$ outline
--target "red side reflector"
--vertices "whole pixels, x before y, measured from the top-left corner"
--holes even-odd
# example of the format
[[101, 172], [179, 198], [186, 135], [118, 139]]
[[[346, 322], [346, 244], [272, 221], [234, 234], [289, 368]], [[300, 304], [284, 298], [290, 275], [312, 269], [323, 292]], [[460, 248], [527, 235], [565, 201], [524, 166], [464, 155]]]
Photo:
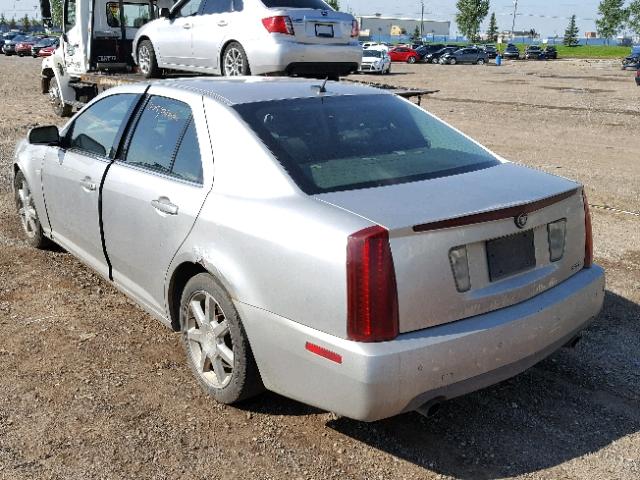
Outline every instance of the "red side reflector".
[[584, 264], [584, 268], [590, 268], [593, 263], [593, 246], [592, 225], [590, 211], [587, 197], [584, 188], [582, 193], [583, 199], [585, 219], [585, 249]]
[[305, 348], [306, 350], [336, 363], [342, 364], [342, 356], [334, 352], [315, 344], [306, 341]]
[[398, 301], [395, 271], [387, 230], [379, 226], [373, 226], [355, 233], [348, 237], [347, 254], [347, 334], [349, 339], [362, 342], [376, 342], [392, 340], [399, 335], [399, 324]]

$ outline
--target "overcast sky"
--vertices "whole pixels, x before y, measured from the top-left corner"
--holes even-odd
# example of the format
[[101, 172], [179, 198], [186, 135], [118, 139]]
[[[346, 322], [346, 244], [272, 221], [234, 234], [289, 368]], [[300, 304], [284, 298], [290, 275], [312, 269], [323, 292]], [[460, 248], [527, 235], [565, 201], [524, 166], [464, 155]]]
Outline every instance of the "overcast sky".
[[[534, 28], [544, 36], [562, 35], [572, 14], [576, 14], [581, 33], [595, 30], [595, 20], [599, 0], [518, 0], [518, 16], [516, 22], [516, 30], [527, 30]], [[420, 18], [420, 0], [340, 0], [341, 10], [348, 10], [357, 15], [366, 15], [378, 13], [391, 16], [403, 16]], [[456, 0], [425, 0], [425, 17], [438, 20], [448, 20], [452, 21], [451, 34], [455, 34], [457, 30], [455, 23]], [[38, 10], [39, 0], [0, 0], [0, 10], [10, 19], [15, 11], [15, 18], [23, 17], [26, 12], [33, 16]], [[499, 30], [510, 30], [512, 21], [513, 0], [491, 0], [491, 10], [496, 12]]]

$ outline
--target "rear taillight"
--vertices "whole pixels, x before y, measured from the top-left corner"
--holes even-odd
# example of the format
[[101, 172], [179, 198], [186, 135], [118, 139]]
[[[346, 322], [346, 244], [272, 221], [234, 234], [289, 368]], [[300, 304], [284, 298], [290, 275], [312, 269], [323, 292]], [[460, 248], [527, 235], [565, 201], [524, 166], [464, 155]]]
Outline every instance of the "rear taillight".
[[360, 29], [358, 21], [354, 19], [352, 22], [351, 38], [359, 38], [360, 33]]
[[292, 22], [290, 16], [275, 16], [262, 19], [262, 23], [269, 33], [278, 33], [288, 35], [294, 35], [294, 31]]
[[590, 211], [588, 202], [586, 194], [583, 188], [582, 194], [583, 198], [585, 221], [585, 249], [584, 264], [584, 268], [590, 268], [593, 263], [593, 246], [592, 227]]
[[347, 286], [348, 306], [347, 333], [349, 339], [362, 342], [375, 342], [391, 340], [398, 336], [399, 329], [398, 299], [394, 265], [387, 230], [379, 226], [373, 226], [355, 233], [348, 237], [347, 254]]

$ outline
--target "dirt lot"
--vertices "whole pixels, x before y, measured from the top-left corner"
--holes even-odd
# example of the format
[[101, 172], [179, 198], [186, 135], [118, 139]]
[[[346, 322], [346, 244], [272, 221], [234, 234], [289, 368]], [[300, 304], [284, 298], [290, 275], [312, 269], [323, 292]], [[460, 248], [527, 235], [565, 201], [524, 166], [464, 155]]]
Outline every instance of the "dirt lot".
[[[38, 91], [39, 62], [30, 58], [0, 57], [0, 69], [0, 335], [0, 479], [187, 478], [345, 478], [349, 479], [432, 478], [638, 479], [640, 475], [640, 217], [595, 208], [593, 214], [597, 261], [608, 269], [608, 288], [604, 311], [575, 350], [564, 349], [515, 379], [447, 403], [436, 418], [427, 420], [414, 413], [371, 424], [357, 423], [268, 393], [237, 408], [220, 406], [202, 394], [187, 368], [178, 338], [63, 251], [34, 251], [23, 243], [9, 187], [9, 167], [15, 142], [34, 124], [59, 123]], [[585, 182], [592, 204], [640, 213], [640, 93], [629, 72], [622, 73], [615, 62], [562, 61], [508, 64], [504, 67], [394, 65], [394, 74], [384, 80], [400, 85], [435, 88], [441, 91], [427, 100], [426, 107], [507, 158]]]

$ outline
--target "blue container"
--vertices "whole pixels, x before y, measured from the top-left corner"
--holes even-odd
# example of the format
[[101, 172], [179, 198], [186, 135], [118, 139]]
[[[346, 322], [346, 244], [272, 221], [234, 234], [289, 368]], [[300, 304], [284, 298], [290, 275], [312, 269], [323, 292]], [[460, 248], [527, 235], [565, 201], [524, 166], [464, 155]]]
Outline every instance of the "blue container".
[[502, 58], [500, 54], [498, 54], [495, 59], [496, 63], [497, 66], [501, 66], [502, 62]]

